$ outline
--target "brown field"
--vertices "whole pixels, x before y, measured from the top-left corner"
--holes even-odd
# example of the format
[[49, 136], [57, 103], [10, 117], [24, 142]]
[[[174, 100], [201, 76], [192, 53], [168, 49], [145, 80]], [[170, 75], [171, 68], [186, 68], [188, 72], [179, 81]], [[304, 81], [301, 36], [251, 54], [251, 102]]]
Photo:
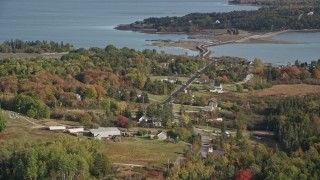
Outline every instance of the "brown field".
[[311, 94], [320, 93], [320, 86], [318, 85], [297, 84], [291, 84], [293, 85], [275, 85], [270, 88], [264, 89], [265, 90], [256, 91], [252, 94], [259, 96], [278, 95], [290, 95], [288, 96], [300, 95]]

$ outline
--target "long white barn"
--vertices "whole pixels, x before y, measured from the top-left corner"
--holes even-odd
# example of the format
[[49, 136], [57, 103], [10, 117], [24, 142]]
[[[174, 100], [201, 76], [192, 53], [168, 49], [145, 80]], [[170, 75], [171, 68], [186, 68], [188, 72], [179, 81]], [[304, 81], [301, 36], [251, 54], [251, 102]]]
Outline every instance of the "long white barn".
[[114, 127], [100, 127], [97, 129], [90, 129], [91, 134], [97, 139], [106, 138], [114, 136], [120, 136], [121, 134], [120, 130], [118, 128]]

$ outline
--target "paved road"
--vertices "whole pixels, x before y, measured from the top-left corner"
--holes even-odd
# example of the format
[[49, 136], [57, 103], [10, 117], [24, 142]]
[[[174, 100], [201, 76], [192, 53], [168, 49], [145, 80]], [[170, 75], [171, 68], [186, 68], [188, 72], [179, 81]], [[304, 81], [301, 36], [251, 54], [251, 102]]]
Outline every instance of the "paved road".
[[215, 61], [214, 59], [211, 59], [211, 63], [202, 69], [194, 75], [185, 83], [177, 90], [170, 95], [167, 99], [162, 102], [161, 103], [161, 104], [170, 103], [170, 102], [172, 103], [174, 99], [178, 96], [179, 93], [184, 92], [187, 88], [195, 79], [199, 78], [202, 74], [206, 72], [207, 70]]

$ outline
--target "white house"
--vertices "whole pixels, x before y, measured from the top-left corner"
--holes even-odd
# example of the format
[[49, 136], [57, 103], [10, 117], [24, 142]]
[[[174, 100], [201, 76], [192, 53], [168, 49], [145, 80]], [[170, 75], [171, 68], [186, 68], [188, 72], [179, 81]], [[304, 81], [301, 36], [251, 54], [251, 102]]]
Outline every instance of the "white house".
[[78, 101], [82, 101], [80, 100], [82, 99], [80, 94], [76, 94], [76, 97]]
[[94, 138], [101, 140], [101, 138], [107, 138], [115, 136], [120, 136], [121, 134], [121, 133], [119, 129], [115, 127], [100, 127], [97, 129], [90, 129], [90, 131]]
[[215, 21], [216, 24], [220, 24], [220, 21], [218, 20]]
[[142, 123], [140, 122], [145, 121], [147, 122], [149, 119], [145, 116], [141, 116], [143, 117], [140, 117], [138, 123]]
[[315, 12], [311, 11], [306, 15], [311, 16], [315, 14], [313, 13]]
[[252, 79], [254, 75], [252, 74], [250, 74], [246, 76], [244, 80], [245, 84], [246, 83]]
[[83, 127], [79, 127], [77, 128], [71, 128], [67, 130], [69, 133], [77, 133], [85, 131], [84, 130], [84, 128]]
[[216, 121], [221, 121], [219, 122], [223, 121], [223, 118], [216, 118]]
[[52, 131], [65, 130], [66, 130], [66, 127], [64, 126], [49, 126], [49, 130]]
[[213, 89], [208, 90], [211, 92], [223, 93], [223, 91], [224, 93], [223, 88], [221, 83], [214, 83], [213, 88]]

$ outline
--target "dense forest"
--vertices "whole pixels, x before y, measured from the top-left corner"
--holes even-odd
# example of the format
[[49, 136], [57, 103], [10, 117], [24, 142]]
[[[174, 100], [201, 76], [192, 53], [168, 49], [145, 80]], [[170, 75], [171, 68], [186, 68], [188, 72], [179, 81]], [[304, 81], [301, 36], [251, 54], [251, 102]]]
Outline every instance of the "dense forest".
[[271, 116], [275, 124], [275, 135], [278, 140], [283, 144], [285, 148], [289, 150], [294, 151], [300, 148], [304, 149], [309, 149], [312, 144], [320, 142], [319, 135], [320, 131], [319, 130], [320, 111], [319, 113], [320, 105], [320, 96], [310, 96], [308, 97], [290, 97], [286, 98], [278, 103], [275, 108], [271, 109]]
[[12, 142], [0, 141], [1, 148], [0, 149], [0, 179], [6, 180], [7, 179], [46, 179], [50, 178], [59, 179], [97, 179], [111, 177], [114, 175], [115, 171], [105, 155], [101, 151], [101, 143], [96, 140], [88, 140], [84, 139], [80, 140], [74, 137], [68, 136], [61, 136], [53, 142]]
[[38, 41], [40, 40], [34, 41], [23, 41], [18, 39], [16, 40], [6, 41], [1, 44], [0, 47], [0, 53], [43, 53], [62, 52], [68, 52], [74, 49], [74, 46], [68, 43], [64, 44], [63, 42], [59, 43], [51, 41], [50, 42], [46, 41]]
[[[276, 7], [264, 8], [254, 11], [236, 11], [225, 13], [192, 13], [182, 17], [168, 17], [156, 18], [152, 17], [131, 24], [130, 28], [134, 30], [154, 29], [159, 32], [180, 32], [193, 33], [213, 29], [236, 29], [234, 32], [238, 29], [250, 31], [262, 32], [269, 31], [276, 31], [290, 29], [298, 30], [307, 29], [320, 29], [320, 5], [315, 6], [298, 6]], [[314, 12], [311, 15], [310, 12]]]

